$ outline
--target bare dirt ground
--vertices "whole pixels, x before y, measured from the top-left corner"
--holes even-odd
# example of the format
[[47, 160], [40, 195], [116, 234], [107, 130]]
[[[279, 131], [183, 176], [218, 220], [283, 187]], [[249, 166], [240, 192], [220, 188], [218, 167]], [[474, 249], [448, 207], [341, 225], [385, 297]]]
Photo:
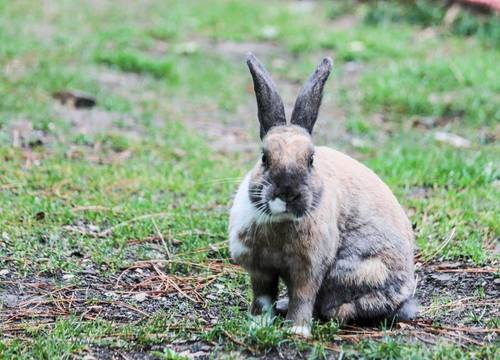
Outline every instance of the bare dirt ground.
[[[73, 278], [66, 278], [58, 274], [48, 277], [20, 277], [16, 274], [2, 274], [0, 279], [5, 286], [0, 295], [3, 306], [0, 313], [4, 334], [8, 336], [22, 336], [27, 323], [32, 323], [34, 327], [52, 327], [57, 318], [75, 316], [82, 320], [92, 321], [98, 319], [112, 320], [116, 326], [147, 319], [157, 312], [168, 312], [179, 317], [179, 321], [201, 322], [207, 330], [216, 325], [222, 308], [232, 306], [244, 309], [248, 307], [245, 287], [238, 292], [227, 292], [224, 287], [223, 277], [232, 276], [240, 270], [236, 267], [227, 267], [216, 261], [204, 265], [210, 268], [210, 274], [176, 276], [168, 275], [162, 262], [136, 262], [130, 267], [105, 279], [91, 265]], [[332, 343], [332, 349], [346, 341], [353, 342], [368, 338], [375, 339], [387, 336], [401, 336], [433, 345], [443, 338], [450, 342], [462, 345], [474, 344], [479, 345], [485, 341], [494, 341], [496, 334], [494, 330], [475, 326], [475, 320], [485, 323], [498, 317], [498, 302], [499, 290], [498, 281], [492, 268], [475, 268], [459, 263], [436, 263], [420, 267], [417, 272], [418, 284], [416, 294], [421, 310], [419, 318], [413, 322], [394, 324], [384, 331], [379, 328], [346, 326], [338, 333], [338, 340]], [[195, 336], [193, 340], [179, 339], [172, 341], [172, 348], [179, 353], [201, 358], [208, 358], [218, 344], [201, 341]], [[112, 358], [120, 355], [120, 351], [93, 347], [88, 353], [98, 358]], [[300, 356], [305, 354], [291, 354], [297, 350], [284, 346], [280, 353], [254, 354], [261, 357]], [[135, 359], [149, 359], [148, 351], [155, 350], [154, 346], [141, 352], [126, 353], [127, 357]], [[149, 334], [169, 339], [172, 334], [168, 333], [162, 334]], [[250, 345], [246, 350], [248, 354], [253, 353]], [[483, 295], [477, 296], [479, 290]]]

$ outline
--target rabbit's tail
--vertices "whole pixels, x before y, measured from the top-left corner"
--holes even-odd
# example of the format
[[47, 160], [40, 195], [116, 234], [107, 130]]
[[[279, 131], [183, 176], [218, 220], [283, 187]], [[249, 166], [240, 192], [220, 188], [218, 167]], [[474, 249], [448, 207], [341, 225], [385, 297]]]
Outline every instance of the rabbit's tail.
[[[418, 314], [418, 307], [416, 301], [414, 297], [410, 297], [403, 302], [393, 314], [392, 316], [387, 316], [377, 317], [374, 321], [380, 321], [384, 318], [392, 318], [398, 321], [407, 321], [412, 320], [416, 318]], [[283, 297], [278, 300], [275, 305], [275, 309], [277, 314], [282, 316], [286, 316], [288, 309], [289, 301], [288, 297]], [[321, 316], [319, 313], [319, 317], [327, 321], [330, 317]]]
[[287, 297], [282, 297], [284, 298], [280, 298], [276, 303], [276, 312], [280, 315], [285, 317], [288, 311], [289, 302], [289, 298]]
[[405, 321], [415, 319], [418, 314], [418, 309], [417, 304], [414, 298], [415, 297], [410, 297], [401, 304], [396, 312], [396, 316], [398, 320]]

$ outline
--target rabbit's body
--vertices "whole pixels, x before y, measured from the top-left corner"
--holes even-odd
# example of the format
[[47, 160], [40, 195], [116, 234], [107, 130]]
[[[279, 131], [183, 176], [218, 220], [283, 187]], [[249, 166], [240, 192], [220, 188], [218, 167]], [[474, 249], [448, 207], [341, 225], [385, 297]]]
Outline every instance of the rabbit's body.
[[[294, 322], [294, 331], [307, 336], [312, 315], [328, 319], [335, 318], [341, 321], [383, 318], [396, 315], [407, 318], [415, 315], [412, 297], [415, 285], [413, 265], [413, 231], [403, 210], [388, 187], [368, 168], [344, 154], [326, 147], [313, 147], [308, 126], [291, 125], [280, 123], [265, 130], [261, 119], [261, 134], [263, 138], [263, 158], [245, 178], [238, 189], [230, 215], [229, 234], [231, 256], [250, 273], [254, 297], [251, 313], [259, 314], [277, 301], [279, 277], [285, 282], [290, 300], [286, 317]], [[259, 84], [252, 72], [257, 93]], [[262, 112], [259, 104], [259, 120]]]

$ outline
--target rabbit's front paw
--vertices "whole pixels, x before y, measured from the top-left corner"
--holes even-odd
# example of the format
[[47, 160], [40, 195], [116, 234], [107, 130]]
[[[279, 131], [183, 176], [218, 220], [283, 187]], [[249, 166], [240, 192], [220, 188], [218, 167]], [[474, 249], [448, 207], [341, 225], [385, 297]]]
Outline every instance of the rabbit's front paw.
[[311, 329], [309, 325], [294, 325], [296, 326], [292, 326], [290, 332], [293, 334], [301, 336], [305, 338], [307, 338], [311, 337]]

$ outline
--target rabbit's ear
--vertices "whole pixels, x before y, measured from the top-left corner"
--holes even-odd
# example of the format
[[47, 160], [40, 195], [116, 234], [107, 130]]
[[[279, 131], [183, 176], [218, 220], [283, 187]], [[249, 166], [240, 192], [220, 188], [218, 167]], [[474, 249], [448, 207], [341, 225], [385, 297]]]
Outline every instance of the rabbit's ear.
[[293, 110], [291, 119], [291, 123], [303, 127], [311, 134], [318, 115], [320, 105], [322, 100], [323, 88], [332, 68], [332, 60], [329, 58], [324, 58], [315, 71], [306, 82], [300, 91]]
[[279, 125], [286, 125], [286, 121], [284, 107], [283, 103], [269, 74], [262, 64], [258, 60], [252, 53], [247, 55], [247, 63], [253, 79], [254, 89], [256, 97], [258, 109], [258, 117], [260, 124], [260, 137], [263, 138], [271, 127]]

